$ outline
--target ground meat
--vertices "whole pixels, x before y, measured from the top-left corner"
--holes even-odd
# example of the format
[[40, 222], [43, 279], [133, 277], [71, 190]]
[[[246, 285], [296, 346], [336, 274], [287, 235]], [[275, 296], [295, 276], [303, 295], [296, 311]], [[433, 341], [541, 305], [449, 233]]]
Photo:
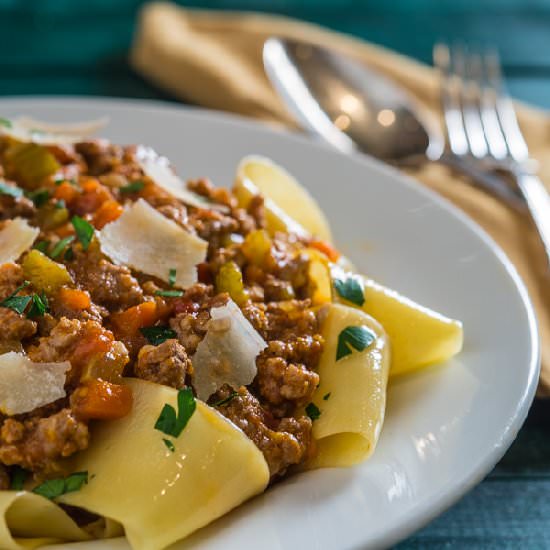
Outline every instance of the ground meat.
[[189, 223], [195, 230], [199, 237], [209, 242], [209, 253], [211, 254], [223, 245], [227, 237], [239, 229], [239, 223], [233, 218], [218, 211], [196, 208], [189, 216]]
[[237, 202], [235, 197], [231, 195], [230, 191], [228, 189], [215, 187], [208, 178], [202, 178], [197, 180], [192, 180], [187, 183], [187, 187], [196, 194], [206, 197], [212, 202], [224, 205], [230, 208], [236, 207]]
[[82, 331], [82, 323], [75, 319], [62, 318], [52, 330], [48, 336], [41, 337], [37, 346], [29, 347], [28, 354], [33, 361], [40, 362], [60, 362], [68, 360], [81, 337]]
[[0, 341], [20, 341], [33, 336], [37, 330], [37, 323], [10, 309], [0, 307]]
[[26, 469], [50, 475], [60, 472], [60, 460], [88, 447], [89, 439], [89, 433], [87, 425], [76, 419], [70, 409], [66, 408], [46, 418], [32, 418], [21, 422], [12, 418], [5, 420], [0, 430], [0, 461], [6, 465], [19, 465]]
[[79, 252], [75, 253], [75, 261], [70, 262], [70, 268], [77, 283], [90, 292], [91, 297], [94, 302], [111, 310], [117, 310], [126, 309], [143, 301], [143, 292], [136, 278], [132, 276], [130, 269], [124, 266], [118, 266], [101, 257], [101, 253], [89, 251], [88, 253]]
[[1, 464], [0, 465], [0, 491], [3, 490], [8, 490], [10, 487], [10, 477], [6, 468]]
[[[311, 431], [311, 420], [305, 416], [298, 419], [286, 418], [279, 422], [273, 421], [262, 408], [259, 402], [246, 388], [242, 387], [238, 390], [238, 395], [223, 405], [219, 406], [219, 411], [241, 429], [256, 445], [262, 452], [268, 464], [271, 476], [279, 476], [285, 473], [289, 466], [300, 463], [309, 457], [313, 449]], [[228, 398], [231, 394], [231, 389], [226, 386], [219, 391], [215, 397], [216, 401]]]
[[265, 228], [266, 226], [264, 199], [261, 195], [254, 195], [251, 200], [247, 210], [253, 219], [255, 223], [257, 228]]
[[147, 345], [141, 348], [138, 355], [137, 362], [134, 367], [134, 375], [139, 378], [175, 388], [180, 389], [184, 387], [186, 374], [191, 371], [191, 362], [184, 347], [174, 339], [169, 339], [157, 346]]
[[112, 144], [106, 140], [100, 139], [97, 139], [75, 144], [75, 149], [86, 161], [90, 175], [100, 175], [111, 171], [116, 167], [121, 164], [124, 152], [123, 148], [117, 145]]
[[17, 197], [17, 198], [6, 195], [0, 195], [0, 220], [12, 219], [16, 217], [31, 218], [36, 214], [36, 208], [31, 200], [24, 196]]
[[49, 301], [49, 312], [57, 319], [65, 317], [69, 319], [76, 319], [83, 322], [91, 320], [101, 323], [104, 317], [107, 317], [109, 313], [105, 308], [98, 306], [92, 302], [89, 308], [85, 309], [72, 309], [54, 299]]
[[264, 293], [266, 301], [286, 301], [295, 298], [295, 294], [292, 285], [289, 281], [280, 280], [271, 275], [268, 275], [265, 280], [264, 285]]
[[0, 299], [3, 299], [12, 294], [24, 281], [24, 275], [21, 266], [13, 263], [2, 264], [0, 268]]

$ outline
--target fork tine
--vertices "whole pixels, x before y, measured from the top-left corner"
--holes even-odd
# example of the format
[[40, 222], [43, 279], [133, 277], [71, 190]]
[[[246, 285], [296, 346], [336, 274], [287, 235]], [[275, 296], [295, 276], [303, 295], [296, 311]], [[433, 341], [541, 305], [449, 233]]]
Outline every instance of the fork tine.
[[434, 45], [433, 52], [433, 59], [435, 67], [438, 69], [440, 80], [440, 90], [442, 106], [449, 147], [453, 154], [460, 156], [467, 155], [469, 148], [464, 128], [460, 106], [456, 93], [456, 88], [451, 74], [450, 59], [450, 51], [446, 44], [439, 42]]
[[461, 48], [455, 47], [453, 50], [452, 57], [454, 69], [460, 81], [459, 86], [464, 124], [465, 129], [471, 153], [476, 159], [482, 159], [486, 157], [489, 151], [485, 137], [480, 111], [480, 98], [481, 94], [478, 79], [480, 63], [477, 62], [475, 55], [470, 55]]
[[527, 145], [518, 124], [513, 104], [510, 97], [506, 91], [502, 80], [499, 57], [497, 52], [495, 50], [485, 53], [484, 60], [489, 86], [493, 89], [496, 96], [495, 101], [496, 110], [502, 132], [509, 154], [516, 162], [523, 163], [529, 158]]

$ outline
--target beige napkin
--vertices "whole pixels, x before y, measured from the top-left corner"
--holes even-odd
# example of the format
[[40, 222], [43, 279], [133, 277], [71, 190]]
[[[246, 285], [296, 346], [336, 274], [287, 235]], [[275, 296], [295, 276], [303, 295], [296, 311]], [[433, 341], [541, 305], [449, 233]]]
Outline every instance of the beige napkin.
[[[280, 17], [256, 14], [185, 10], [172, 4], [158, 2], [147, 5], [142, 12], [131, 55], [132, 65], [145, 77], [184, 100], [211, 108], [235, 112], [273, 123], [281, 123], [291, 127], [296, 125], [272, 89], [263, 71], [261, 51], [264, 40], [271, 35], [288, 36], [328, 46], [346, 53], [384, 73], [409, 89], [435, 116], [440, 117], [437, 77], [433, 69], [374, 45], [309, 24]], [[439, 165], [427, 165], [412, 175], [452, 201], [483, 226], [501, 246], [515, 265], [526, 283], [537, 312], [542, 340], [543, 361], [539, 393], [550, 395], [550, 279], [545, 267], [544, 252], [530, 221]], [[540, 177], [550, 185], [550, 118], [546, 113], [518, 105], [518, 117], [533, 157], [540, 162]]]

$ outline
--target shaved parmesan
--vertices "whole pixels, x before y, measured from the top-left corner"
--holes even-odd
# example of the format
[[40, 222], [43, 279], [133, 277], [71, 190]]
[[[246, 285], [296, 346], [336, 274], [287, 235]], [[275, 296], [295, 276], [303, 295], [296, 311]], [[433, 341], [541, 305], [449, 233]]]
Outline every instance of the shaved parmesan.
[[72, 367], [68, 361], [59, 363], [35, 363], [21, 353], [11, 352], [0, 355], [0, 410], [3, 414], [12, 415], [25, 413], [48, 404], [66, 395], [64, 388], [66, 372]]
[[256, 358], [267, 345], [263, 339], [244, 316], [239, 308], [233, 301], [229, 300], [227, 304], [220, 307], [212, 308], [210, 312], [211, 316], [204, 339], [200, 342], [192, 359], [194, 374], [193, 384], [199, 398], [205, 401], [216, 391], [226, 383], [235, 389], [241, 386], [250, 384], [257, 374]]
[[26, 143], [34, 143], [46, 145], [65, 144], [75, 143], [81, 141], [86, 137], [96, 132], [108, 124], [108, 118], [104, 117], [94, 120], [82, 122], [62, 124], [53, 124], [26, 117], [20, 117], [10, 120], [10, 125], [4, 125], [0, 126], [0, 134], [6, 135], [18, 141]]
[[185, 288], [197, 282], [197, 265], [205, 260], [208, 246], [207, 242], [190, 233], [158, 212], [143, 199], [139, 199], [125, 210], [117, 220], [106, 225], [98, 234], [101, 250], [114, 262], [120, 265], [126, 265], [144, 273], [155, 276], [170, 284], [170, 272], [175, 270], [175, 286]]
[[140, 146], [136, 154], [139, 164], [145, 175], [152, 179], [157, 185], [186, 204], [200, 208], [210, 208], [220, 206], [209, 202], [203, 197], [194, 193], [187, 189], [184, 182], [173, 170], [167, 158], [158, 155], [152, 148]]
[[39, 233], [39, 229], [31, 226], [23, 218], [16, 218], [12, 220], [8, 220], [0, 231], [0, 265], [3, 264], [16, 261], [21, 255], [24, 252], [32, 246]]

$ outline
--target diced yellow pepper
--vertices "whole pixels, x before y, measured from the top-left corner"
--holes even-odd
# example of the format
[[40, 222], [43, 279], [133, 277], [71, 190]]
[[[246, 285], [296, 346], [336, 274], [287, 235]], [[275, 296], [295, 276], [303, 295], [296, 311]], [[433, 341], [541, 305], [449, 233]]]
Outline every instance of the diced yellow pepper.
[[6, 167], [10, 176], [32, 189], [37, 188], [45, 178], [55, 173], [60, 167], [54, 156], [43, 146], [33, 143], [18, 143], [9, 147], [5, 153]]
[[48, 204], [42, 207], [41, 207], [38, 213], [38, 224], [45, 230], [50, 230], [58, 227], [68, 221], [69, 217], [69, 212], [67, 208], [59, 208], [52, 204]]
[[306, 251], [310, 260], [308, 270], [308, 274], [311, 285], [311, 297], [313, 305], [320, 305], [332, 302], [332, 282], [328, 259], [326, 255], [315, 249], [309, 247]]
[[36, 290], [51, 295], [65, 285], [74, 283], [65, 266], [57, 263], [49, 258], [38, 250], [34, 249], [27, 254], [22, 262], [22, 266], [25, 278], [30, 281], [33, 286]]
[[233, 262], [228, 262], [222, 265], [216, 277], [216, 288], [217, 292], [227, 292], [235, 303], [241, 305], [247, 301], [249, 297], [247, 292], [244, 288], [243, 280], [241, 271], [237, 264]]
[[267, 232], [263, 229], [259, 229], [250, 232], [246, 237], [242, 246], [242, 252], [250, 263], [259, 266], [263, 265], [265, 259], [271, 248], [272, 242]]

